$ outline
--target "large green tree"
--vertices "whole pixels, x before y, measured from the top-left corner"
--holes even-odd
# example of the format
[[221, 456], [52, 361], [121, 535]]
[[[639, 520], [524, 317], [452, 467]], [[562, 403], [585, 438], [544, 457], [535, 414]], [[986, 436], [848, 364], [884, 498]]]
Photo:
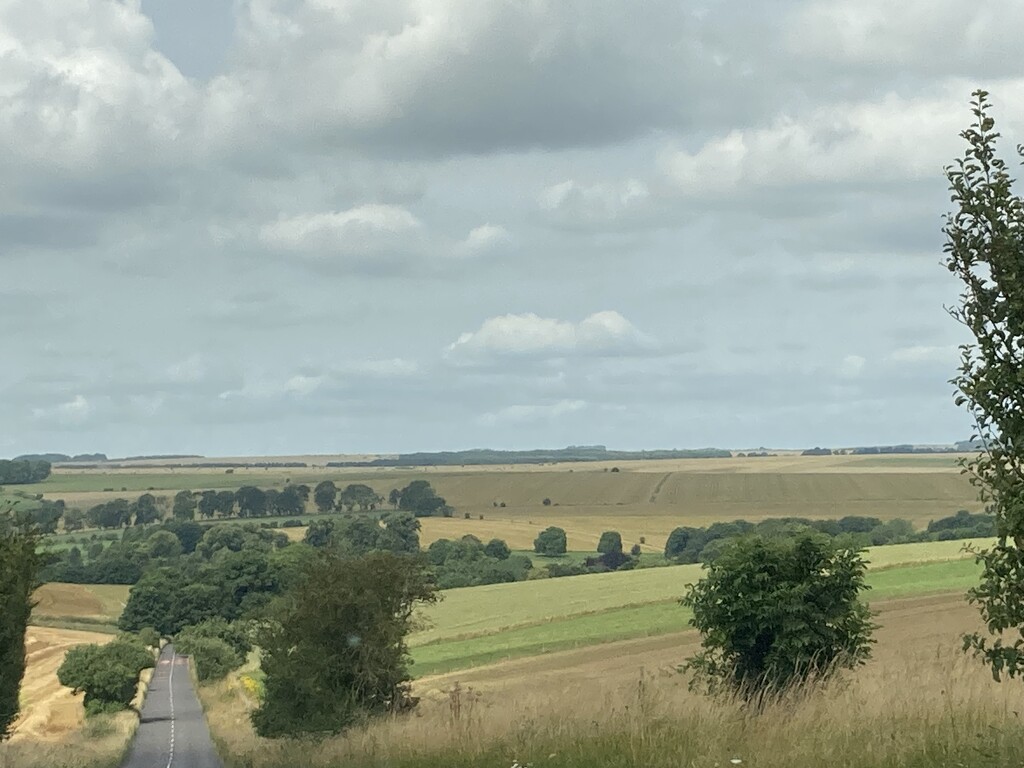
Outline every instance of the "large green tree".
[[536, 538], [534, 542], [534, 551], [539, 554], [547, 556], [557, 556], [565, 554], [567, 550], [567, 539], [565, 531], [559, 527], [554, 526], [550, 526], [540, 533]]
[[860, 593], [867, 588], [864, 582], [866, 564], [857, 551], [838, 549], [822, 535], [806, 534], [792, 538], [743, 537], [725, 546], [701, 580], [691, 586], [681, 603], [694, 611], [691, 623], [702, 634], [702, 651], [689, 661], [688, 667], [714, 688], [722, 684], [754, 700], [763, 694], [830, 673], [837, 667], [854, 667], [869, 658], [872, 626], [868, 609], [860, 600]]
[[31, 598], [38, 562], [35, 552], [35, 541], [32, 537], [7, 528], [4, 521], [0, 521], [0, 741], [8, 736], [10, 727], [19, 712], [19, 691], [26, 664], [25, 647], [25, 633], [33, 603]]
[[[968, 145], [963, 157], [946, 170], [955, 209], [945, 218], [946, 266], [964, 285], [959, 304], [948, 311], [974, 336], [973, 342], [961, 346], [961, 364], [952, 382], [959, 391], [955, 401], [969, 410], [974, 423], [973, 440], [981, 441], [983, 452], [961, 463], [995, 518], [997, 543], [977, 556], [984, 569], [979, 586], [969, 591], [969, 599], [979, 607], [990, 637], [978, 633], [965, 637], [965, 648], [982, 657], [991, 667], [994, 678], [1024, 674], [1024, 202], [1015, 192], [1005, 161], [995, 154], [998, 136], [986, 91], [974, 91], [972, 105], [974, 123], [960, 134]], [[1017, 151], [1024, 158], [1024, 146]]]
[[265, 697], [251, 718], [259, 735], [274, 737], [306, 733], [319, 734], [339, 732], [366, 716], [398, 711], [409, 705], [407, 635], [412, 630], [415, 606], [438, 599], [428, 569], [420, 558], [377, 551], [361, 557], [340, 558], [324, 551], [309, 570], [305, 579], [286, 595], [268, 621], [259, 642], [262, 652], [261, 668], [265, 675]]

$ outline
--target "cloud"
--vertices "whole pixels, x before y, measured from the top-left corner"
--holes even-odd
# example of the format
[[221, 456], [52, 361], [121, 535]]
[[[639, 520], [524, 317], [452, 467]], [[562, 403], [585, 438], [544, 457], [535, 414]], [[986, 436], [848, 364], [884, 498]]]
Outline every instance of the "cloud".
[[852, 354], [844, 357], [840, 364], [838, 371], [840, 377], [846, 379], [852, 379], [860, 377], [863, 373], [867, 362], [865, 358], [858, 355]]
[[467, 236], [456, 248], [456, 253], [460, 255], [474, 256], [500, 249], [510, 241], [511, 235], [503, 226], [486, 223], [472, 229]]
[[266, 224], [260, 229], [259, 238], [267, 247], [298, 253], [316, 258], [347, 257], [364, 258], [383, 253], [393, 253], [415, 240], [422, 223], [403, 207], [392, 205], [368, 204], [338, 212], [303, 214], [280, 218], [275, 222]]
[[565, 415], [582, 411], [588, 407], [588, 403], [582, 400], [563, 400], [550, 404], [536, 405], [514, 405], [505, 407], [493, 412], [489, 412], [478, 417], [477, 423], [483, 426], [497, 426], [505, 424], [519, 424], [556, 419]]
[[642, 214], [650, 202], [651, 193], [646, 182], [632, 178], [619, 182], [603, 182], [584, 184], [571, 179], [545, 188], [539, 196], [539, 205], [551, 221], [558, 223], [593, 227], [605, 225]]
[[541, 317], [533, 313], [505, 315], [487, 319], [478, 330], [461, 334], [446, 350], [446, 355], [456, 360], [490, 355], [509, 356], [615, 355], [648, 348], [653, 343], [618, 312], [606, 310], [588, 316], [578, 323], [562, 320]]
[[919, 345], [905, 347], [901, 347], [889, 353], [888, 358], [892, 362], [904, 364], [939, 363], [949, 364], [951, 372], [960, 356], [958, 345], [933, 346]]
[[830, 191], [842, 190], [845, 183], [893, 184], [940, 178], [942, 166], [959, 153], [958, 135], [963, 119], [962, 103], [968, 86], [958, 85], [937, 96], [901, 96], [892, 92], [877, 100], [826, 104], [801, 113], [780, 115], [767, 126], [734, 129], [707, 141], [697, 151], [671, 150], [663, 154], [662, 167], [681, 193], [690, 198], [744, 198], [754, 193], [776, 194], [780, 190], [801, 185], [814, 185]]
[[34, 408], [32, 412], [36, 420], [60, 427], [74, 427], [81, 426], [88, 422], [95, 410], [93, 404], [83, 396], [78, 394], [72, 400], [48, 407]]

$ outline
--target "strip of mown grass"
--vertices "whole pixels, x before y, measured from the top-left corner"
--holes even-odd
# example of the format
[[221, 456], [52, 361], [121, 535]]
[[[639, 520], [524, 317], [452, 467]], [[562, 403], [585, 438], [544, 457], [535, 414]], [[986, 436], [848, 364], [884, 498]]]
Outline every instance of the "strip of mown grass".
[[[468, 637], [459, 637], [426, 643], [413, 648], [414, 672], [419, 677], [479, 666], [504, 660], [641, 637], [646, 637], [687, 630], [691, 614], [674, 600], [661, 599], [650, 603], [601, 610], [586, 614], [578, 614]], [[868, 580], [871, 590], [867, 596], [870, 601], [965, 590], [977, 582], [979, 568], [973, 560], [967, 559], [889, 568], [869, 572]], [[685, 591], [686, 580], [678, 578], [678, 597]]]

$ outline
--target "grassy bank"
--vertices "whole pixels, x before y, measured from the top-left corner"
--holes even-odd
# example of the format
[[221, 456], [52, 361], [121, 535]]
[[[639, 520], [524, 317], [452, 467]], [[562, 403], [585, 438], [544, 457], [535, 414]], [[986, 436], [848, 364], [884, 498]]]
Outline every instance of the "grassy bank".
[[951, 640], [940, 647], [890, 647], [881, 652], [879, 660], [818, 690], [789, 697], [755, 717], [735, 701], [711, 699], [688, 691], [683, 677], [677, 674], [639, 675], [628, 681], [582, 680], [579, 685], [548, 690], [538, 685], [529, 695], [496, 693], [484, 697], [468, 688], [449, 689], [445, 698], [421, 703], [417, 715], [384, 720], [322, 742], [284, 740], [273, 742], [257, 738], [247, 724], [247, 705], [236, 683], [223, 683], [202, 693], [214, 734], [229, 768], [277, 768], [281, 766], [348, 766], [402, 768], [474, 768], [532, 764], [536, 768], [590, 768], [594, 766], [756, 766], [760, 768], [931, 768], [935, 766], [991, 768], [1019, 765], [1024, 761], [1019, 685], [994, 683], [984, 669], [961, 655]]

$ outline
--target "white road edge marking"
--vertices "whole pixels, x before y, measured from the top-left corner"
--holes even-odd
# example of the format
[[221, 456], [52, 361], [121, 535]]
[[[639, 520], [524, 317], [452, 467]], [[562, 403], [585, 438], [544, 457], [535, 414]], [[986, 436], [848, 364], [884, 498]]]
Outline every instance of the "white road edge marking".
[[169, 757], [166, 768], [171, 768], [174, 757], [175, 729], [175, 719], [173, 689], [173, 675], [176, 664], [176, 651], [172, 653], [168, 682], [170, 709], [170, 734]]

